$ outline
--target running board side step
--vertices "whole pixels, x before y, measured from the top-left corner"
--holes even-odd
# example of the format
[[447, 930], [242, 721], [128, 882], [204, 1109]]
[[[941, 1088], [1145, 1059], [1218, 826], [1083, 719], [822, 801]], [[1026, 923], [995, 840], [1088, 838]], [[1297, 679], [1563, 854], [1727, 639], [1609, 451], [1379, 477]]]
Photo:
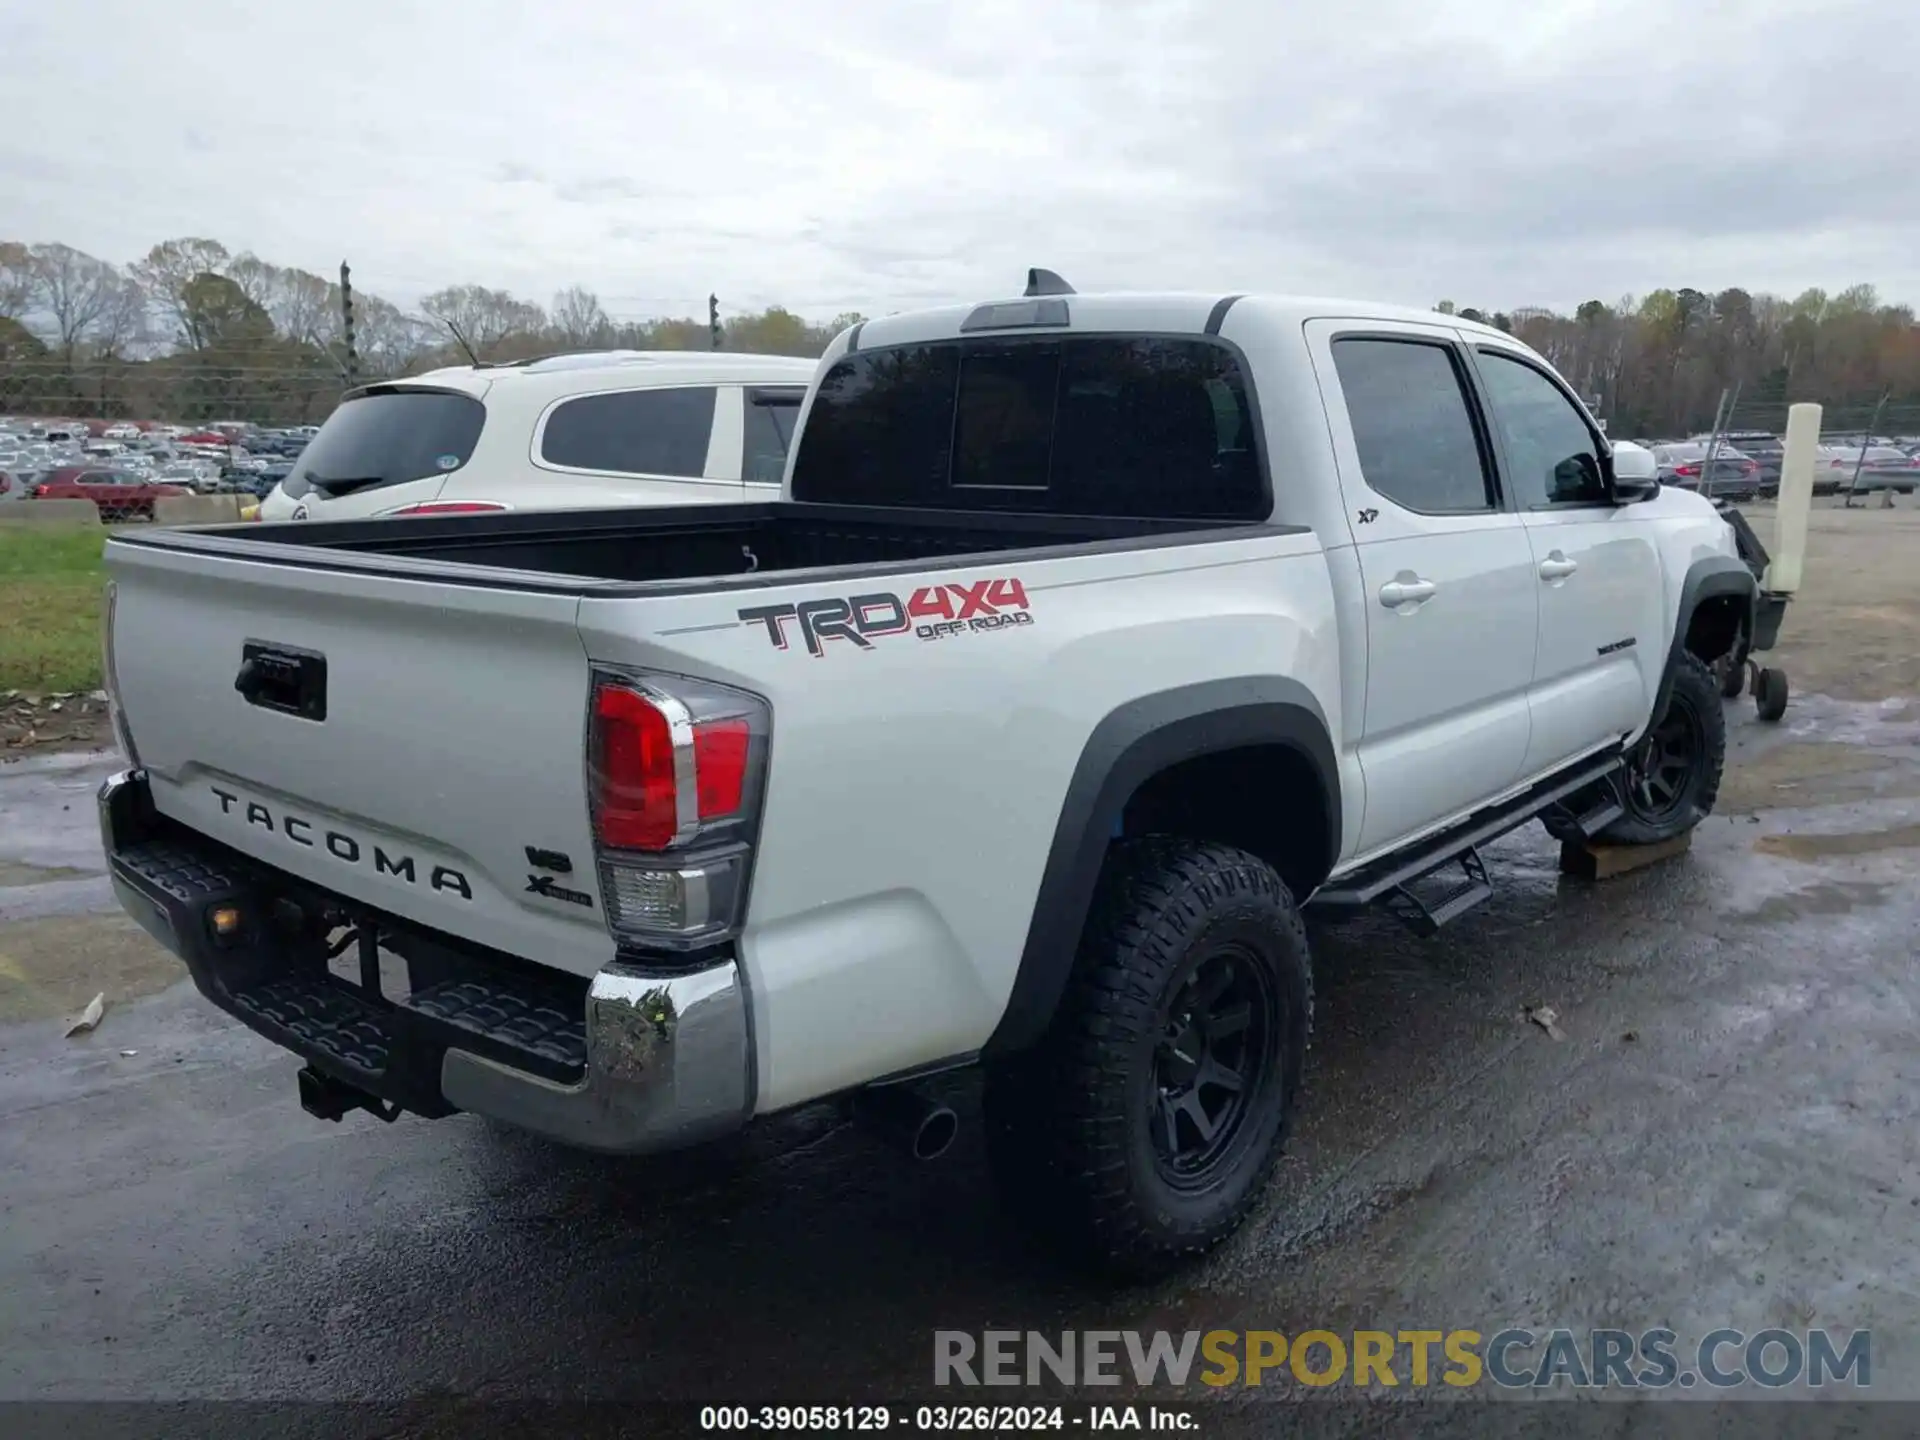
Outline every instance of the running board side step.
[[[1610, 779], [1623, 762], [1616, 751], [1547, 780], [1503, 804], [1478, 812], [1453, 828], [1419, 842], [1405, 850], [1384, 856], [1314, 893], [1309, 903], [1313, 909], [1354, 912], [1377, 903], [1420, 935], [1428, 935], [1492, 897], [1493, 889], [1479, 848], [1560, 805], [1577, 792]], [[1622, 810], [1612, 795], [1573, 820], [1580, 833], [1590, 838], [1618, 818]], [[1414, 886], [1458, 864], [1462, 876], [1441, 893], [1424, 895]]]

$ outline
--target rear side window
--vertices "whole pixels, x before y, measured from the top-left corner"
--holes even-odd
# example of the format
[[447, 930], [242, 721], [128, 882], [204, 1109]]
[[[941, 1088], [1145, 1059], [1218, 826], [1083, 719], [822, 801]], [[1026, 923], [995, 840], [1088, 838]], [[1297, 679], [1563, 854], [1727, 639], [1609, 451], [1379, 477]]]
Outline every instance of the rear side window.
[[1425, 515], [1487, 511], [1496, 503], [1456, 359], [1446, 346], [1416, 341], [1356, 338], [1335, 340], [1332, 351], [1366, 486], [1405, 508]]
[[1024, 340], [990, 339], [908, 346], [856, 354], [837, 362], [820, 382], [794, 464], [793, 497], [808, 501], [1112, 516], [1264, 520], [1272, 507], [1257, 449], [1249, 388], [1235, 353], [1222, 344], [1186, 338], [1089, 336]]
[[694, 478], [703, 476], [712, 430], [716, 393], [714, 387], [681, 387], [588, 395], [564, 401], [548, 414], [542, 434], [540, 456], [547, 465], [600, 472]]
[[742, 479], [747, 483], [779, 485], [783, 477], [786, 459], [805, 392], [803, 388], [779, 389], [749, 389], [745, 395]]
[[317, 487], [345, 493], [407, 482], [457, 470], [470, 459], [487, 417], [483, 405], [472, 396], [444, 391], [402, 389], [376, 392], [346, 400], [332, 413], [299, 457], [297, 469], [284, 482], [285, 494], [298, 499]]

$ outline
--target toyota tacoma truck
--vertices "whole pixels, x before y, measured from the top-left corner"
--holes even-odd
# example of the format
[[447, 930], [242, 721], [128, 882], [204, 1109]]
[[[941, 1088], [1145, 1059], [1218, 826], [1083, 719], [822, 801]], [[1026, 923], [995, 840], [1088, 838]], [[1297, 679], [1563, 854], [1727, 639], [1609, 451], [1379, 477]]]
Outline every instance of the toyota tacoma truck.
[[988, 1148], [1008, 1203], [1108, 1274], [1152, 1275], [1221, 1242], [1257, 1202], [1297, 1106], [1314, 996], [1303, 910], [1382, 906], [1422, 931], [1450, 922], [1491, 893], [1484, 843], [1535, 818], [1559, 836], [1655, 843], [1699, 824], [1720, 784], [1725, 728], [1712, 663], [1750, 643], [1757, 585], [1729, 523], [1702, 497], [1616, 473], [1602, 429], [1545, 361], [1502, 331], [1419, 310], [1252, 295], [1084, 295], [1041, 270], [1015, 298], [867, 320], [835, 338], [809, 384], [779, 499], [753, 504], [120, 531], [108, 541], [107, 671], [125, 765], [99, 796], [112, 880], [127, 911], [178, 956], [207, 1000], [300, 1057], [299, 1097], [316, 1116], [472, 1113], [594, 1151], [644, 1153], [697, 1143], [808, 1102], [841, 1099], [930, 1155], [954, 1128], [926, 1077], [979, 1065]]

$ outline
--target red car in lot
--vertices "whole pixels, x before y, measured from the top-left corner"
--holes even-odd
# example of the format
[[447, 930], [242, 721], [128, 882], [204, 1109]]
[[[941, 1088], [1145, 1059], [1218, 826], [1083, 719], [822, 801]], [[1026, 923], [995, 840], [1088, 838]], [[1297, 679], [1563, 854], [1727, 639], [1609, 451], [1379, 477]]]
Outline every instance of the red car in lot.
[[26, 493], [29, 499], [83, 499], [93, 501], [102, 512], [103, 519], [126, 518], [152, 518], [154, 501], [159, 498], [191, 495], [193, 491], [179, 486], [145, 481], [124, 472], [88, 467], [62, 467], [34, 476]]

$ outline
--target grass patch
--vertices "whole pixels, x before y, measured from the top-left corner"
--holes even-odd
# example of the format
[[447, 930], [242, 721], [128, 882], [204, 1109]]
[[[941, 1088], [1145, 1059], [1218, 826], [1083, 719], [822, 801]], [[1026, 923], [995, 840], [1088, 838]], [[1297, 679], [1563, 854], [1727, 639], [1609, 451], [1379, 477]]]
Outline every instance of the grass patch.
[[15, 689], [30, 694], [91, 692], [102, 686], [100, 643], [104, 578], [102, 551], [108, 532], [103, 528], [0, 522], [0, 695]]

